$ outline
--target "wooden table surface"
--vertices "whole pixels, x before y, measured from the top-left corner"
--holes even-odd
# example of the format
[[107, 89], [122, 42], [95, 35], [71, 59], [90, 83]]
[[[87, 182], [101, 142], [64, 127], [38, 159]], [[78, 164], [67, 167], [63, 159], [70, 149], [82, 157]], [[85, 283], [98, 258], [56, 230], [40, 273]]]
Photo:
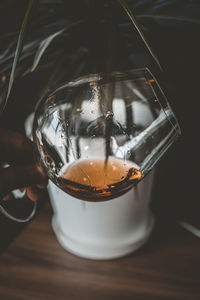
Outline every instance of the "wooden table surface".
[[[49, 203], [47, 200], [41, 207], [39, 212], [31, 223], [22, 228], [18, 235], [2, 253], [0, 257], [0, 300], [7, 300], [21, 299], [25, 300], [46, 299], [51, 300], [72, 299], [113, 299], [117, 300], [130, 299], [140, 300], [142, 299], [155, 300], [160, 299], [164, 300], [173, 299], [187, 300], [200, 299], [200, 240], [177, 225], [166, 225], [157, 224], [153, 234], [148, 243], [141, 249], [135, 253], [121, 259], [105, 261], [99, 261], [89, 260], [77, 257], [65, 251], [58, 243], [52, 230], [51, 223], [52, 211]], [[13, 224], [13, 228], [18, 225]]]

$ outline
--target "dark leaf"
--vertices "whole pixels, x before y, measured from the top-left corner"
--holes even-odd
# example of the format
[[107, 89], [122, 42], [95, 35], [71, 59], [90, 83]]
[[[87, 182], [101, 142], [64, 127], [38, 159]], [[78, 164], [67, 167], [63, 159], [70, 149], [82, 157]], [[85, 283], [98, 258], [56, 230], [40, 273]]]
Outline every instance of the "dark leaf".
[[134, 25], [140, 36], [147, 48], [153, 58], [160, 69], [161, 71], [162, 69], [162, 68], [159, 62], [157, 57], [150, 46], [141, 29], [134, 15], [131, 10], [127, 4], [125, 0], [118, 0], [120, 4], [131, 20]]
[[28, 22], [33, 6], [38, 2], [34, 0], [29, 0], [28, 7], [23, 21], [19, 35], [19, 36], [15, 53], [15, 55], [11, 71], [8, 87], [7, 92], [5, 97], [1, 99], [0, 105], [1, 107], [1, 112], [3, 111], [6, 105], [12, 88], [14, 80], [16, 68], [18, 63], [23, 46], [23, 44], [27, 27]]

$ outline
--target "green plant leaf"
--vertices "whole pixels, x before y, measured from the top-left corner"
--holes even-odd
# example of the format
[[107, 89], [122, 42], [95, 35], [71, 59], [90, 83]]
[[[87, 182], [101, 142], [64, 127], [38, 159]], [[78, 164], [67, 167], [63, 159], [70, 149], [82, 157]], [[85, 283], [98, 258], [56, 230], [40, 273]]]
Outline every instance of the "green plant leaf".
[[164, 15], [144, 14], [140, 14], [138, 15], [137, 16], [137, 17], [143, 19], [143, 18], [152, 19], [159, 19], [172, 21], [185, 22], [200, 24], [200, 20], [196, 18], [191, 18], [183, 16], [174, 16]]
[[44, 53], [46, 49], [50, 44], [53, 40], [53, 39], [64, 31], [64, 29], [63, 29], [59, 31], [49, 36], [49, 37], [42, 41], [36, 53], [31, 71], [34, 71], [38, 65], [42, 56]]
[[131, 10], [127, 4], [125, 0], [118, 0], [120, 4], [128, 16], [131, 20], [133, 24], [138, 32], [140, 36], [147, 48], [153, 58], [160, 69], [161, 71], [162, 69], [162, 68], [157, 57], [150, 46], [139, 25], [134, 15]]
[[31, 12], [34, 6], [37, 2], [37, 0], [29, 0], [28, 6], [27, 9], [20, 31], [19, 35], [16, 49], [11, 71], [10, 76], [9, 82], [6, 94], [6, 96], [2, 99], [1, 100], [0, 107], [1, 105], [1, 113], [4, 110], [8, 100], [13, 84], [15, 76], [16, 68], [20, 57], [21, 51], [22, 53], [23, 44], [26, 32], [28, 21], [31, 14]]
[[37, 67], [44, 53], [47, 48], [51, 43], [54, 39], [55, 38], [61, 34], [65, 31], [72, 27], [77, 25], [81, 23], [82, 22], [80, 19], [80, 21], [73, 23], [66, 24], [65, 27], [56, 32], [52, 33], [52, 34], [43, 40], [41, 42], [38, 49], [37, 49], [33, 63], [31, 70], [32, 71], [34, 71]]

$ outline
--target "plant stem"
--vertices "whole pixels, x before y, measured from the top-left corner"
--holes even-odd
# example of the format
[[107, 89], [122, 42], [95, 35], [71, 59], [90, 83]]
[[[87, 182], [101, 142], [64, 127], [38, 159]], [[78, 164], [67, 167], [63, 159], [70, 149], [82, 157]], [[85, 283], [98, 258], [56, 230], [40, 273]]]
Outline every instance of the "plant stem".
[[125, 0], [118, 0], [120, 4], [129, 17], [133, 24], [140, 36], [148, 50], [156, 63], [161, 71], [162, 71], [162, 68], [159, 61], [157, 57], [153, 51], [147, 40], [142, 31], [134, 15], [131, 10], [127, 4]]

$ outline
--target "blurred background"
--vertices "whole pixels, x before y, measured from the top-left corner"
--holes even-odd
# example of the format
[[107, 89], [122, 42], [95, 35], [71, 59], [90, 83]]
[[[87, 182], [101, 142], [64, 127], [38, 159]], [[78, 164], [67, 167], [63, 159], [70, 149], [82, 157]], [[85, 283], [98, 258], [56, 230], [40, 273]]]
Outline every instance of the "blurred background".
[[[115, 57], [112, 68], [120, 70], [149, 67], [156, 76], [166, 94], [179, 122], [182, 132], [182, 137], [168, 151], [157, 165], [157, 173], [152, 200], [152, 208], [161, 221], [170, 224], [178, 220], [183, 220], [200, 228], [199, 207], [199, 193], [198, 189], [199, 177], [198, 173], [199, 165], [199, 123], [199, 92], [200, 44], [199, 40], [200, 32], [200, 4], [198, 0], [172, 0], [168, 1], [156, 0], [150, 0], [126, 1], [129, 7], [162, 66], [163, 71], [160, 70], [148, 51], [130, 19], [117, 1], [75, 0], [71, 1], [53, 0], [39, 0], [32, 9], [24, 37], [22, 53], [16, 69], [15, 79], [6, 108], [0, 118], [0, 126], [13, 129], [20, 132], [24, 132], [24, 122], [26, 118], [34, 109], [36, 103], [43, 95], [63, 82], [87, 73], [102, 71], [109, 59], [107, 50], [109, 41], [113, 41], [115, 52]], [[23, 19], [27, 11], [28, 1], [20, 1], [2, 0], [0, 6], [0, 100], [3, 101], [7, 89], [18, 37]], [[21, 229], [24, 225], [13, 225], [12, 222], [0, 215], [0, 222], [6, 222], [7, 231], [14, 228]], [[5, 240], [4, 247], [11, 239], [6, 235], [5, 230], [0, 229], [0, 234]]]

